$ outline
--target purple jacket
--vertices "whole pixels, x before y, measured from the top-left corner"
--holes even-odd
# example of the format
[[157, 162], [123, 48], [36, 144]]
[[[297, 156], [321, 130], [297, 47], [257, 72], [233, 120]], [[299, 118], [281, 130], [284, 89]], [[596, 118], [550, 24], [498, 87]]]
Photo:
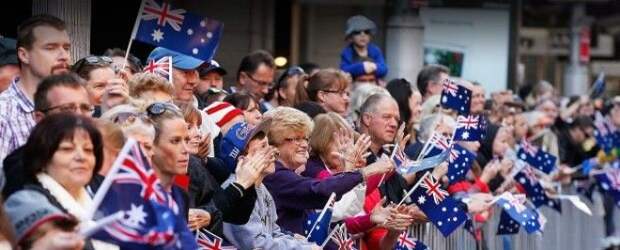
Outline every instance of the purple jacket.
[[338, 199], [347, 192], [363, 181], [363, 175], [359, 172], [348, 172], [338, 174], [323, 180], [318, 180], [311, 178], [298, 175], [293, 171], [285, 167], [281, 162], [277, 161], [275, 171], [276, 172], [264, 178], [263, 183], [267, 188], [271, 194], [276, 204], [278, 218], [277, 223], [282, 229], [295, 233], [303, 235], [303, 224], [306, 220], [306, 210], [323, 208], [332, 192], [336, 194]]

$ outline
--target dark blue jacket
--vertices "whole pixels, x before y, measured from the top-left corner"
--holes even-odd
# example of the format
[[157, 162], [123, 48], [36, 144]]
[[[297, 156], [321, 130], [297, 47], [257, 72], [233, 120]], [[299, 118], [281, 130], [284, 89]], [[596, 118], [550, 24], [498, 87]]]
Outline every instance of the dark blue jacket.
[[363, 182], [363, 175], [359, 172], [348, 172], [337, 174], [326, 179], [322, 180], [301, 176], [284, 166], [281, 162], [277, 161], [276, 168], [274, 173], [264, 178], [263, 183], [267, 188], [272, 196], [276, 205], [278, 218], [277, 224], [284, 230], [303, 235], [303, 224], [306, 220], [307, 210], [316, 209], [322, 209], [328, 200], [333, 191], [338, 199], [344, 194], [359, 184]]
[[[345, 47], [341, 53], [341, 59], [340, 68], [345, 71], [351, 74], [353, 78], [366, 74], [363, 65], [363, 61], [357, 56], [352, 44], [350, 44], [346, 47]], [[383, 78], [387, 74], [388, 70], [384, 57], [379, 47], [373, 44], [374, 43], [369, 43], [368, 48], [368, 57], [377, 65], [377, 69], [374, 73], [377, 78]]]

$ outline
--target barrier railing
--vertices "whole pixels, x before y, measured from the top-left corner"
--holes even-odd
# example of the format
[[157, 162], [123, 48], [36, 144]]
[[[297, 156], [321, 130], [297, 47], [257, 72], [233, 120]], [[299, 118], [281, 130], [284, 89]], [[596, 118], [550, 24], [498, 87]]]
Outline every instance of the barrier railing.
[[[604, 224], [601, 199], [599, 193], [594, 194], [594, 204], [584, 198], [581, 199], [594, 211], [592, 217], [575, 208], [567, 199], [562, 201], [562, 214], [545, 206], [541, 210], [547, 220], [543, 234], [527, 234], [522, 227], [517, 235], [501, 236], [496, 235], [499, 220], [500, 210], [496, 208], [491, 219], [483, 227], [483, 243], [477, 245], [473, 237], [462, 227], [446, 238], [431, 224], [415, 226], [413, 230], [415, 236], [427, 245], [431, 250], [447, 250], [504, 249], [504, 244], [509, 244], [512, 249], [543, 250], [572, 250], [601, 249], [601, 241], [604, 236]], [[567, 188], [564, 193], [575, 193], [573, 189]], [[620, 221], [616, 215], [616, 226]], [[479, 245], [485, 245], [484, 249]]]

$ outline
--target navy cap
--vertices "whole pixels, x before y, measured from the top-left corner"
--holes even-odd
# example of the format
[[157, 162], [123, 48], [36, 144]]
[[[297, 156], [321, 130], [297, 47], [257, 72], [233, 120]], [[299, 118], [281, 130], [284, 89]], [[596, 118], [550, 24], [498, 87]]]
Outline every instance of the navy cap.
[[227, 73], [227, 71], [223, 68], [220, 65], [217, 61], [213, 60], [211, 60], [208, 65], [206, 64], [202, 65], [198, 70], [200, 76], [202, 77], [209, 73], [213, 71], [216, 72], [221, 75], [226, 75]]
[[16, 41], [13, 39], [0, 37], [0, 66], [11, 64], [17, 65], [18, 63], [17, 55], [16, 50]]
[[161, 47], [156, 47], [149, 55], [147, 61], [158, 60], [162, 58], [167, 56], [171, 56], [173, 63], [173, 67], [183, 70], [192, 70], [196, 69], [204, 63], [202, 60], [189, 56], [180, 53]]
[[246, 146], [251, 130], [250, 126], [245, 122], [241, 122], [232, 126], [226, 134], [222, 138], [220, 143], [217, 157], [222, 160], [223, 160], [227, 168], [234, 174], [238, 158]]

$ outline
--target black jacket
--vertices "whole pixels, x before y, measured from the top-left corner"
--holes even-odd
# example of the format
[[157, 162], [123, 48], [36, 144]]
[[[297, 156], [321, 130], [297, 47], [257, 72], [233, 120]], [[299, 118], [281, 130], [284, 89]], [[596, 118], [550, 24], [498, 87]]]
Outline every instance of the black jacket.
[[[229, 223], [241, 225], [247, 223], [253, 210], [257, 195], [254, 187], [243, 190], [243, 188], [237, 189], [241, 185], [235, 184], [230, 185], [226, 188], [222, 189], [219, 183], [210, 171], [210, 165], [223, 163], [216, 158], [208, 158], [207, 163], [194, 156], [190, 156], [188, 172], [190, 178], [189, 191], [189, 208], [200, 208], [210, 213], [211, 217], [211, 222], [207, 229], [218, 236], [223, 236], [222, 229], [223, 221]], [[243, 194], [238, 191], [242, 190]]]

